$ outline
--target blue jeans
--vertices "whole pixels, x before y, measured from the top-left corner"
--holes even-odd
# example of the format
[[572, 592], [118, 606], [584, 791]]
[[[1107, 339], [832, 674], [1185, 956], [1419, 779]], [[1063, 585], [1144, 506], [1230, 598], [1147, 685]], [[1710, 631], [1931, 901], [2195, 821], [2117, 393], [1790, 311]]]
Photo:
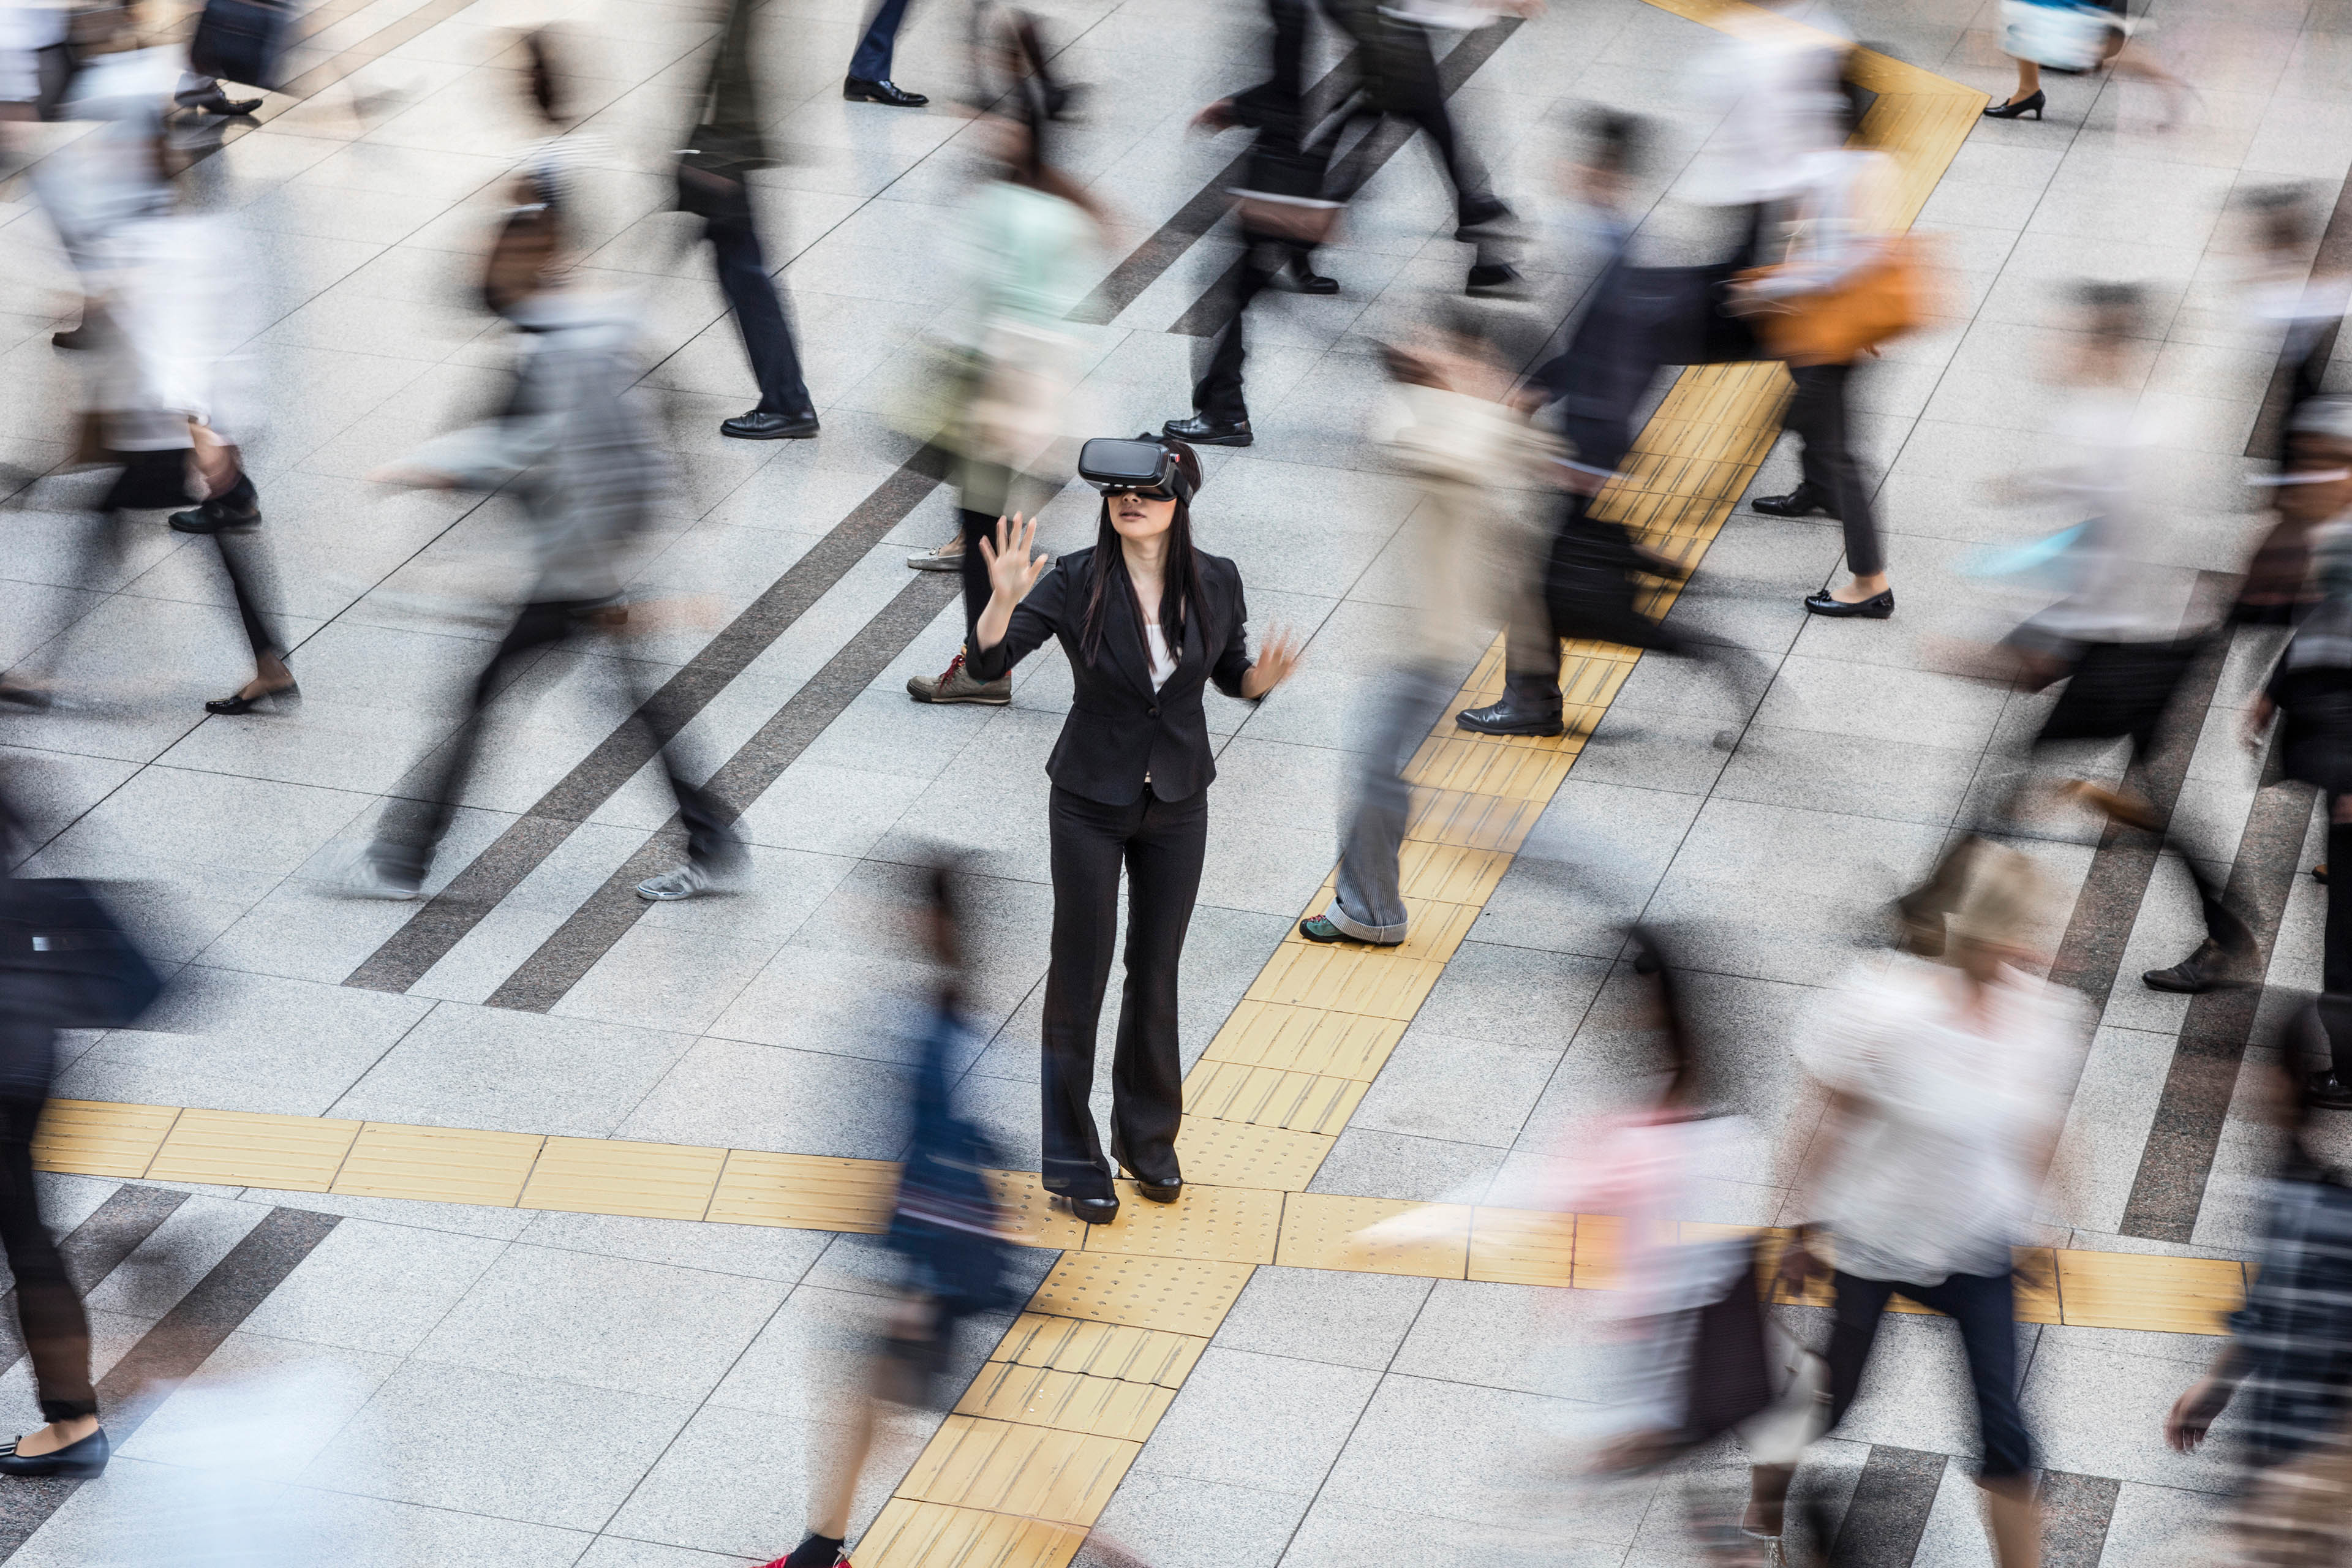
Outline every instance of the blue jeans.
[[889, 79], [896, 37], [906, 12], [908, 0], [882, 0], [854, 55], [847, 75], [859, 80], [875, 81]]

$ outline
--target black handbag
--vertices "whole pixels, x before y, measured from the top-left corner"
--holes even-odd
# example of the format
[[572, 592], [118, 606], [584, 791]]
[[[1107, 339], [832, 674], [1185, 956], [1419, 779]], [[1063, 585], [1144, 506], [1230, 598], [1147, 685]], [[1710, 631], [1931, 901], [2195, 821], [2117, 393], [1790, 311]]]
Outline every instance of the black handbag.
[[270, 89], [278, 85], [277, 72], [290, 7], [280, 0], [206, 0], [190, 46], [190, 64], [196, 74]]
[[0, 877], [0, 1015], [50, 1028], [100, 1029], [126, 1027], [135, 1021], [162, 992], [162, 980], [88, 883], [69, 879], [23, 879]]

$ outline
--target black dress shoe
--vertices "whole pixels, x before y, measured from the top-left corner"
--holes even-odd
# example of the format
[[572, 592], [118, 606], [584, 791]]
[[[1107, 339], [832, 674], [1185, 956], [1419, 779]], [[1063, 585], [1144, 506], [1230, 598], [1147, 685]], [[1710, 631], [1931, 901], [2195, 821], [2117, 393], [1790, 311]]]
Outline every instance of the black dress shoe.
[[820, 426], [817, 416], [813, 412], [791, 415], [755, 409], [722, 422], [720, 431], [723, 437], [757, 440], [809, 438], [819, 435]]
[[2305, 1083], [2306, 1100], [2315, 1107], [2337, 1110], [2352, 1110], [2352, 1085], [2347, 1085], [2332, 1071], [2324, 1070], [2309, 1075]]
[[2326, 863], [2321, 863], [2314, 868], [2310, 874], [2315, 881], [2326, 886], [2329, 879], [2328, 867]]
[[1806, 609], [1812, 614], [1832, 618], [1871, 618], [1883, 619], [1890, 617], [1895, 608], [1895, 597], [1891, 588], [1857, 603], [1838, 600], [1827, 590], [1808, 595], [1803, 602]]
[[1982, 111], [1983, 118], [2017, 119], [2030, 112], [2038, 122], [2042, 121], [2046, 100], [2044, 92], [2038, 89], [2026, 98], [1987, 107]]
[[85, 1479], [99, 1477], [105, 1469], [110, 1456], [110, 1446], [102, 1427], [87, 1437], [42, 1456], [18, 1456], [12, 1441], [0, 1455], [0, 1474], [31, 1477], [55, 1476]]
[[1330, 943], [1341, 942], [1356, 942], [1370, 947], [1402, 946], [1402, 939], [1396, 942], [1378, 942], [1353, 936], [1327, 917], [1317, 916], [1302, 920], [1297, 928], [1301, 935], [1310, 941], [1321, 943]]
[[204, 706], [210, 714], [234, 716], [253, 712], [290, 712], [301, 704], [299, 685], [289, 680], [286, 685], [249, 696], [236, 692], [224, 699], [207, 700]]
[[866, 80], [852, 77], [845, 79], [843, 97], [849, 101], [867, 101], [896, 107], [922, 107], [929, 101], [926, 95], [906, 91], [888, 80]]
[[1066, 1205], [1079, 1220], [1091, 1225], [1105, 1225], [1115, 1221], [1119, 1206], [1119, 1201], [1116, 1196], [1106, 1198], [1087, 1198], [1053, 1194], [1052, 1202]]
[[1314, 272], [1304, 258], [1294, 256], [1281, 275], [1289, 279], [1292, 286], [1302, 294], [1326, 296], [1337, 294], [1340, 289], [1336, 279]]
[[97, 348], [100, 340], [87, 321], [74, 328], [58, 330], [52, 334], [51, 342], [53, 347], [69, 352]]
[[2144, 972], [2143, 981], [2149, 988], [2171, 994], [2196, 994], [2244, 984], [2233, 973], [2238, 967], [2234, 955], [2209, 938], [2186, 960], [2172, 967]]
[[1243, 447], [1252, 445], [1254, 438], [1248, 420], [1244, 418], [1228, 420], [1196, 415], [1192, 417], [1168, 421], [1163, 424], [1163, 434], [1193, 444]]
[[1782, 496], [1752, 498], [1751, 507], [1756, 512], [1778, 517], [1797, 518], [1817, 513], [1836, 521], [1838, 515], [1827, 495], [1801, 484], [1797, 489]]
[[167, 521], [173, 531], [198, 535], [250, 532], [258, 528], [261, 519], [257, 507], [236, 508], [224, 503], [225, 498], [215, 498], [194, 509], [172, 514]]
[[230, 99], [222, 91], [216, 89], [208, 93], [178, 98], [175, 101], [177, 108], [217, 116], [231, 117], [252, 115], [262, 106], [264, 100], [259, 98], [245, 99]]
[[1456, 727], [1479, 732], [1501, 735], [1551, 736], [1563, 734], [1565, 727], [1559, 710], [1547, 712], [1514, 710], [1506, 702], [1498, 702], [1484, 708], [1464, 710], [1455, 715]]

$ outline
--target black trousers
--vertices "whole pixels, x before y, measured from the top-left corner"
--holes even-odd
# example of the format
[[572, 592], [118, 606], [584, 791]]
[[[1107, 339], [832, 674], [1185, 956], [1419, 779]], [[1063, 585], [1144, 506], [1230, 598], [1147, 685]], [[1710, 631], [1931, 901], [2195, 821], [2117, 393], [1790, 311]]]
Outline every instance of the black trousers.
[[1178, 968], [1202, 874], [1208, 817], [1205, 789], [1177, 802], [1161, 801], [1148, 787], [1130, 805], [1105, 805], [1055, 786], [1050, 796], [1050, 861], [1055, 897], [1050, 960], [1044, 1006], [1042, 1096], [1043, 1184], [1050, 1192], [1075, 1197], [1111, 1197], [1111, 1176], [1090, 1105], [1100, 1014], [1112, 963], [1122, 867], [1129, 881], [1124, 978], [1112, 1069], [1113, 1119], [1112, 1156], [1139, 1176], [1160, 1182], [1181, 1175], [1173, 1146], [1183, 1110], [1178, 1025]]
[[1896, 1293], [1951, 1318], [1959, 1329], [1977, 1407], [1983, 1458], [1980, 1479], [2001, 1479], [2028, 1473], [2034, 1464], [2033, 1447], [2019, 1405], [2012, 1276], [1953, 1275], [1934, 1287], [1869, 1279], [1837, 1271], [1833, 1278], [1835, 1302], [1832, 1335], [1827, 1354], [1831, 1389], [1830, 1429], [1833, 1431], [1853, 1401], [1888, 1300]]
[[[97, 1414], [97, 1399], [90, 1373], [90, 1336], [86, 1312], [39, 1211], [30, 1148], [43, 1106], [42, 1096], [12, 1090], [0, 1096], [0, 1243], [14, 1278], [19, 1326], [33, 1368], [40, 1410], [46, 1422], [65, 1421]], [[5, 1026], [12, 1032], [29, 1026]]]
[[[1427, 29], [1386, 14], [1378, 0], [1325, 0], [1325, 9], [1360, 49], [1370, 111], [1397, 118], [1425, 133], [1456, 195], [1457, 218], [1466, 218], [1493, 197], [1487, 170], [1460, 138], [1451, 120], [1446, 96]], [[1349, 197], [1370, 176], [1369, 138], [1334, 172], [1331, 188]]]
[[1865, 479], [1851, 448], [1846, 394], [1853, 368], [1850, 363], [1790, 367], [1797, 390], [1786, 416], [1787, 426], [1799, 433], [1801, 440], [1801, 473], [1803, 486], [1825, 497], [1843, 522], [1849, 571], [1856, 576], [1871, 576], [1885, 571], [1884, 552]]
[[719, 281], [734, 315], [761, 394], [759, 411], [795, 416], [813, 412], [813, 402], [807, 391], [775, 281], [769, 272], [750, 209], [748, 196], [741, 216], [706, 219], [706, 237], [712, 244]]
[[1251, 303], [1275, 280], [1295, 256], [1303, 267], [1313, 248], [1285, 237], [1244, 229], [1244, 252], [1239, 266], [1228, 272], [1217, 313], [1225, 322], [1214, 339], [1192, 392], [1195, 413], [1216, 420], [1241, 421], [1249, 418], [1244, 393], [1244, 367], [1246, 355], [1244, 321]]
[[[369, 856], [388, 879], [412, 888], [424, 879], [472, 771], [488, 709], [519, 659], [565, 639], [580, 626], [582, 615], [595, 606], [576, 600], [541, 600], [526, 604], [474, 685], [467, 717], [455, 736], [429, 760], [417, 794], [394, 800], [381, 821]], [[698, 866], [726, 865], [741, 852], [728, 825], [731, 818], [712, 796], [687, 782], [677, 770], [668, 742], [682, 725], [680, 720], [648, 709], [651, 693], [631, 693], [628, 723], [636, 727], [646, 752], [660, 757], [679, 813], [688, 831], [688, 855]]]
[[[2352, 825], [2334, 821], [2336, 796], [2329, 798], [2330, 820], [2326, 836], [2329, 875], [2324, 942], [2324, 990], [2331, 994], [2352, 995]], [[2347, 1040], [2347, 1065], [2352, 1065], [2352, 1040]]]

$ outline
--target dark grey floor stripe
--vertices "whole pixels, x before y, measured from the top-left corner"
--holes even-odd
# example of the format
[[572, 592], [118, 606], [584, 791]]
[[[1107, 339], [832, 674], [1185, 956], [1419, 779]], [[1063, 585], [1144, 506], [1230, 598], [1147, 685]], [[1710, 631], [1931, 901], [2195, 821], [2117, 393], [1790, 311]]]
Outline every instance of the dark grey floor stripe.
[[[157, 1187], [125, 1184], [112, 1194], [58, 1245], [74, 1289], [84, 1296], [108, 1277], [185, 1201], [186, 1194]], [[16, 1310], [16, 1292], [13, 1287], [0, 1294], [0, 1366], [10, 1366], [24, 1354]]]
[[406, 991], [653, 756], [652, 745], [676, 734], [889, 533], [940, 481], [911, 460], [882, 483], [644, 704], [646, 725], [628, 724], [612, 733], [350, 975], [344, 984], [389, 992]]
[[[2161, 851], [2158, 835], [2113, 823], [2104, 834], [2076, 900], [2051, 976], [2103, 1005], [2118, 978], [2117, 971]], [[2168, 820], [2175, 808], [2225, 661], [2229, 640], [2225, 634], [2189, 670], [2175, 700], [2159, 724], [2155, 746], [2128, 773], [2126, 785], [2139, 792]], [[2200, 579], [2219, 579], [2219, 574], [2202, 573]]]
[[[961, 579], [940, 574], [918, 574], [761, 729], [709, 781], [709, 791], [730, 821], [759, 798], [814, 739], [961, 594]], [[650, 906], [633, 890], [640, 879], [677, 864], [683, 856], [683, 829], [675, 819], [625, 863], [488, 998], [488, 1005], [546, 1013], [620, 940]]]
[[1911, 1568], [1943, 1475], [1947, 1456], [1874, 1444], [1838, 1531], [1830, 1561], [1839, 1568]]
[[[278, 1206], [249, 1233], [116, 1363], [97, 1384], [101, 1417], [111, 1441], [121, 1444], [269, 1296], [337, 1225], [337, 1216]], [[63, 1505], [81, 1483], [71, 1479], [0, 1479], [0, 1562], [9, 1557]]]
[[[2192, 1238], [2242, 1058], [2252, 1034], [2262, 995], [2259, 985], [2196, 995], [2190, 1002], [2122, 1220], [2121, 1234], [2184, 1245]], [[2263, 776], [2271, 780], [2255, 797], [2230, 875], [2229, 900], [2252, 923], [2262, 961], [2266, 966], [2297, 871], [2313, 810], [2313, 795], [2305, 785], [2276, 780], [2276, 740]]]
[[[1417, 133], [1408, 121], [1385, 120], [1342, 161], [1347, 166], [1340, 189], [1350, 199]], [[1508, 17], [1497, 21], [1462, 39], [1438, 65], [1443, 92], [1449, 98], [1517, 30], [1519, 18]], [[1232, 303], [1247, 257], [1237, 257], [1223, 273], [1170, 329], [1171, 332], [1200, 337], [1214, 336], [1232, 316]]]
[[2117, 1479], [2045, 1470], [2041, 1478], [2040, 1495], [2044, 1513], [2042, 1568], [2098, 1568], [2121, 1483]]

